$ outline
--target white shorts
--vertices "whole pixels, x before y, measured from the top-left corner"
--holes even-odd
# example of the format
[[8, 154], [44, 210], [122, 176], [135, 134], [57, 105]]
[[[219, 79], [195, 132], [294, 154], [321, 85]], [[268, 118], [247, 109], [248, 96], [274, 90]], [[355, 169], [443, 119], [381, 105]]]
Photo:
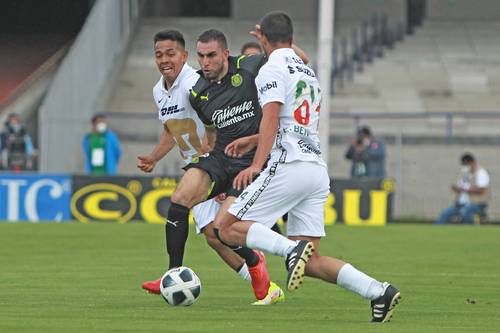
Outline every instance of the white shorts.
[[288, 163], [273, 163], [269, 161], [268, 167], [262, 172], [254, 182], [247, 187], [241, 195], [237, 198], [228, 211], [239, 219], [245, 221], [253, 221], [261, 223], [270, 228], [278, 218], [288, 212], [287, 231], [287, 236], [300, 236], [321, 237], [325, 235], [324, 228], [324, 213], [325, 205], [330, 189], [330, 180], [325, 166], [313, 162], [295, 161]]
[[202, 229], [215, 220], [215, 218], [220, 208], [220, 204], [215, 201], [215, 199], [211, 199], [200, 203], [193, 207], [192, 212], [193, 210], [193, 215], [197, 234], [201, 233]]

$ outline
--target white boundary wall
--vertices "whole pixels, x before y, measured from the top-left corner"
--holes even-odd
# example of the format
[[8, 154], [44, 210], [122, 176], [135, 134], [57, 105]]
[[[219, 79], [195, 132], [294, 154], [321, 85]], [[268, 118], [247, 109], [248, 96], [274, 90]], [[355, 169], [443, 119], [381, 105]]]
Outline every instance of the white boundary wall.
[[97, 0], [80, 32], [67, 55], [61, 64], [53, 80], [38, 114], [39, 120], [40, 171], [47, 172], [64, 172], [69, 173], [82, 171], [83, 167], [80, 156], [82, 152], [81, 142], [84, 135], [90, 128], [90, 120], [95, 111], [95, 105], [98, 97], [121, 53], [127, 44], [131, 32], [139, 13], [139, 0]]

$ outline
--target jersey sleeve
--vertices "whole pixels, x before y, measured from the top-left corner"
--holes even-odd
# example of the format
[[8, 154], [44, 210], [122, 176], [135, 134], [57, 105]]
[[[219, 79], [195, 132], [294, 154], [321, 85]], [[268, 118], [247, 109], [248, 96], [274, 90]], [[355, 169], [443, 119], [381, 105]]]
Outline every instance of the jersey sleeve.
[[255, 80], [256, 85], [258, 94], [259, 102], [262, 108], [266, 104], [272, 102], [278, 102], [284, 104], [286, 96], [286, 92], [284, 75], [279, 70], [277, 66], [266, 66], [259, 73]]

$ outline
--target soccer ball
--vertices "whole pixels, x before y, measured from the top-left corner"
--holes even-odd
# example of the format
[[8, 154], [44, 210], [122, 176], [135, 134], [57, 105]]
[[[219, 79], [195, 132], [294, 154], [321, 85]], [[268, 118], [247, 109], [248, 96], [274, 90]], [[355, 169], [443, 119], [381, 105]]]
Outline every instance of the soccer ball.
[[201, 291], [201, 282], [198, 276], [194, 272], [194, 271], [187, 267], [177, 267], [169, 270], [162, 276], [160, 287], [162, 298], [169, 304], [175, 306], [188, 306], [193, 304], [199, 296]]

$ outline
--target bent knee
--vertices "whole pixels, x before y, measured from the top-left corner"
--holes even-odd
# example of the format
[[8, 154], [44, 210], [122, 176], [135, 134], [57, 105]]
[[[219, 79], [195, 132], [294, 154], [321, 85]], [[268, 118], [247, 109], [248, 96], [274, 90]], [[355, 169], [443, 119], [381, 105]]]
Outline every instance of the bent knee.
[[194, 203], [195, 199], [193, 195], [189, 193], [184, 193], [188, 191], [180, 191], [176, 190], [172, 195], [170, 200], [173, 203], [184, 206], [190, 208], [194, 207], [193, 201]]
[[216, 236], [213, 229], [213, 228], [210, 223], [210, 225], [206, 227], [203, 231], [207, 244], [211, 247], [215, 249], [219, 248], [223, 246], [224, 246]]

